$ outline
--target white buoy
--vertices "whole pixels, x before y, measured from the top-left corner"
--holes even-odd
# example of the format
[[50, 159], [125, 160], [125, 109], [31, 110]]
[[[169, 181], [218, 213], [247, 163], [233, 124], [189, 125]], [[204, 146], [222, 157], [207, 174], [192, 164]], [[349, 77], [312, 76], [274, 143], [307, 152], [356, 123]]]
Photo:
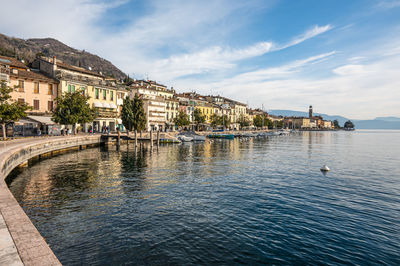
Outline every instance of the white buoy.
[[326, 172], [330, 171], [330, 169], [327, 165], [323, 165], [320, 169], [322, 172]]

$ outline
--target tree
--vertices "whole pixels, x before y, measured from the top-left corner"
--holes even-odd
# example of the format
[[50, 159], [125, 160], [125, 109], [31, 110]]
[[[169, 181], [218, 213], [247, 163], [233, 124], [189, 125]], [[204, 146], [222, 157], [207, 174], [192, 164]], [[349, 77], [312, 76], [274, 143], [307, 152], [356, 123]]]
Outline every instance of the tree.
[[263, 120], [261, 115], [256, 115], [253, 119], [253, 125], [258, 128], [262, 127], [263, 125]]
[[340, 126], [338, 120], [334, 120], [333, 122], [334, 128], [340, 128]]
[[140, 98], [138, 94], [135, 94], [132, 107], [133, 115], [133, 129], [140, 132], [146, 129], [146, 123], [147, 121], [145, 112], [144, 108], [144, 104], [142, 98]]
[[352, 121], [350, 120], [346, 121], [344, 124], [344, 128], [347, 129], [353, 129], [355, 127]]
[[197, 126], [197, 128], [199, 124], [204, 123], [206, 118], [205, 117], [201, 112], [199, 109], [195, 109], [194, 112], [194, 121], [196, 122]]
[[221, 126], [222, 124], [224, 128], [227, 128], [231, 123], [231, 121], [229, 117], [227, 116], [229, 115], [224, 115], [220, 118], [221, 120]]
[[126, 129], [127, 131], [128, 137], [129, 135], [129, 131], [132, 131], [133, 126], [135, 118], [134, 116], [133, 107], [133, 101], [128, 97], [126, 97], [123, 101], [122, 109], [121, 114], [122, 123]]
[[0, 123], [2, 127], [3, 139], [4, 141], [7, 138], [6, 133], [6, 126], [8, 123], [15, 122], [22, 118], [26, 117], [28, 115], [24, 112], [32, 108], [25, 103], [12, 101], [10, 93], [14, 90], [7, 86], [6, 82], [1, 82], [0, 91]]
[[76, 134], [76, 123], [82, 124], [86, 123], [91, 122], [96, 118], [96, 112], [94, 108], [91, 108], [88, 102], [89, 96], [83, 95], [81, 91], [75, 91], [77, 92], [67, 93], [56, 98], [56, 107], [53, 113], [52, 120], [57, 123], [64, 125], [73, 125], [74, 134]]
[[241, 114], [238, 120], [238, 122], [240, 126], [240, 128], [247, 127], [250, 125], [250, 122], [245, 115]]
[[210, 120], [211, 120], [211, 124], [214, 128], [215, 127], [222, 124], [222, 120], [221, 117], [214, 113], [213, 115], [212, 113]]
[[182, 110], [180, 110], [178, 114], [174, 119], [174, 123], [179, 127], [181, 127], [186, 126], [190, 124], [189, 116]]

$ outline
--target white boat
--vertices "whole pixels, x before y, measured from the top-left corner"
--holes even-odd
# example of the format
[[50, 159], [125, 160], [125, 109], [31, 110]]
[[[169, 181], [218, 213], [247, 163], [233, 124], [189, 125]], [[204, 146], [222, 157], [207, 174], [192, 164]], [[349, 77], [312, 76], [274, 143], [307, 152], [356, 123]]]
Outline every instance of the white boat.
[[193, 141], [193, 137], [186, 136], [182, 135], [178, 136], [179, 137], [177, 138], [183, 142], [189, 142]]
[[193, 139], [193, 141], [205, 141], [206, 139], [206, 137], [201, 135], [191, 135], [190, 137], [194, 138]]
[[196, 132], [190, 131], [188, 132], [184, 132], [178, 135], [178, 139], [181, 136], [192, 138], [192, 141], [205, 141], [206, 139], [206, 137], [195, 133]]

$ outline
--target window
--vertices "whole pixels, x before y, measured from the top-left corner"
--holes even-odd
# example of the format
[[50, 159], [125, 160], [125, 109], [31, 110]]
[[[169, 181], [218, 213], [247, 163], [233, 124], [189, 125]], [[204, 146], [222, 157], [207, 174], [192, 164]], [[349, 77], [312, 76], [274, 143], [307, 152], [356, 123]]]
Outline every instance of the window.
[[113, 101], [114, 100], [114, 96], [113, 91], [110, 91], [110, 100]]
[[107, 90], [103, 89], [103, 99], [106, 100], [106, 91]]
[[98, 99], [99, 99], [99, 89], [97, 88], [95, 88], [95, 98]]
[[24, 80], [18, 80], [18, 91], [20, 92], [24, 92]]
[[39, 93], [39, 82], [34, 82], [34, 93], [37, 94]]
[[48, 95], [53, 95], [53, 84], [48, 84]]
[[34, 100], [33, 103], [33, 109], [35, 110], [39, 110], [39, 100]]
[[18, 103], [25, 103], [25, 100], [22, 98], [18, 98]]
[[75, 85], [73, 85], [69, 84], [68, 87], [68, 92], [70, 93], [75, 92]]
[[53, 101], [48, 101], [48, 111], [53, 111]]

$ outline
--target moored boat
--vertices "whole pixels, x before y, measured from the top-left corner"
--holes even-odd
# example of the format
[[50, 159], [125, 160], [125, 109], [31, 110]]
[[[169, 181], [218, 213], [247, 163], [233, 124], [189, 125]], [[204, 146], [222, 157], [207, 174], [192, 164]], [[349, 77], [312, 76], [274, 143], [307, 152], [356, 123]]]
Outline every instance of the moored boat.
[[232, 134], [211, 134], [206, 137], [211, 138], [227, 139], [234, 139], [235, 136]]

